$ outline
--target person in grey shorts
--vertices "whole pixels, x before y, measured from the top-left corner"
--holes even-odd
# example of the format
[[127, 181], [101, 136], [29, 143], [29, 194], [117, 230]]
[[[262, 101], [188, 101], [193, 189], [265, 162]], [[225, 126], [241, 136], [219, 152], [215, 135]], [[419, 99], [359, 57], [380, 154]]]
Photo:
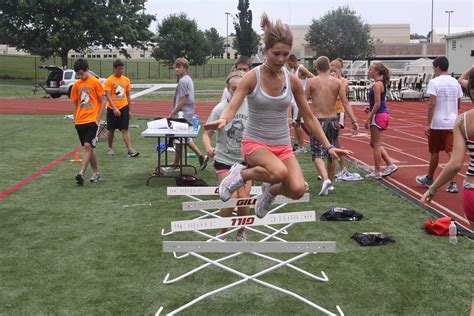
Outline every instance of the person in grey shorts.
[[[318, 119], [325, 134], [327, 138], [331, 145], [336, 146], [336, 142], [339, 135], [339, 119], [336, 117], [331, 117], [329, 118], [320, 118]], [[324, 148], [321, 142], [312, 135], [310, 135], [311, 145], [311, 152], [313, 160], [317, 159], [333, 159]]]
[[[185, 120], [190, 124], [192, 124], [192, 118], [195, 112], [194, 85], [191, 77], [188, 75], [189, 63], [185, 58], [176, 58], [175, 65], [176, 74], [179, 79], [173, 101], [173, 107], [168, 117], [174, 119], [179, 118], [179, 113], [182, 112]], [[182, 154], [183, 146], [178, 139], [174, 139], [176, 154], [172, 166], [164, 167], [161, 169], [166, 173], [177, 170]], [[188, 138], [186, 142], [188, 147], [195, 152], [199, 160], [200, 170], [204, 170], [207, 167], [208, 157], [202, 154], [197, 145], [193, 143], [192, 139]]]
[[[247, 101], [244, 99], [243, 103], [230, 122], [224, 128], [217, 131], [205, 130], [202, 137], [204, 146], [208, 157], [214, 158], [214, 169], [219, 182], [229, 175], [231, 167], [235, 164], [242, 164], [244, 160], [241, 149], [242, 136], [248, 119], [248, 110]], [[207, 121], [210, 122], [217, 120], [228, 105], [234, 94], [240, 81], [245, 74], [243, 71], [232, 71], [226, 79], [226, 90], [229, 94], [228, 98], [224, 99], [214, 107]], [[235, 191], [232, 196], [234, 198], [242, 198], [249, 197], [252, 181], [247, 181], [244, 186]], [[223, 217], [231, 217], [234, 207], [229, 208], [221, 208], [219, 214]], [[246, 236], [244, 232], [244, 226], [236, 232], [236, 241], [246, 241]], [[249, 215], [249, 207], [239, 207], [237, 211], [237, 216], [245, 216]], [[226, 239], [227, 235], [222, 235], [228, 232], [226, 228], [219, 230], [218, 238], [222, 239]], [[216, 147], [212, 145], [212, 139], [216, 134]]]
[[[351, 119], [353, 132], [357, 133], [359, 127], [346, 95], [346, 87], [342, 81], [330, 75], [329, 70], [329, 59], [325, 56], [321, 56], [316, 61], [316, 68], [318, 76], [308, 79], [306, 90], [306, 97], [312, 99], [312, 112], [318, 119], [328, 140], [332, 146], [336, 146], [336, 143], [339, 132], [339, 119], [337, 115], [336, 102], [338, 95], [346, 112]], [[324, 181], [319, 195], [328, 195], [329, 190], [334, 190], [332, 183], [335, 177], [335, 171], [336, 163], [325, 151], [321, 144], [311, 137], [312, 156], [317, 170]], [[326, 166], [324, 160], [322, 160], [328, 157]]]

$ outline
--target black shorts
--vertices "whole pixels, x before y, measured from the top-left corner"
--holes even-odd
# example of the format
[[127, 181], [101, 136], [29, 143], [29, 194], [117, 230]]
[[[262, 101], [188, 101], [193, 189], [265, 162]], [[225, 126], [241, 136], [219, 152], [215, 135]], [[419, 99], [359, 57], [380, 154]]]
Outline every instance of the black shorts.
[[[213, 167], [214, 165], [214, 169], [218, 172], [221, 171], [227, 171], [231, 169], [232, 165], [225, 164], [214, 160]], [[243, 165], [246, 166], [248, 165], [244, 162], [241, 162], [239, 163]]]
[[113, 110], [109, 108], [107, 108], [107, 130], [112, 130], [119, 129], [120, 131], [124, 130], [128, 130], [129, 126], [129, 121], [130, 117], [129, 112], [129, 106], [127, 105], [119, 110], [121, 114], [119, 117], [115, 116]]
[[87, 143], [91, 144], [94, 149], [97, 141], [97, 135], [98, 127], [96, 123], [94, 122], [90, 122], [92, 123], [88, 123], [79, 125], [75, 125], [82, 147], [86, 143]]

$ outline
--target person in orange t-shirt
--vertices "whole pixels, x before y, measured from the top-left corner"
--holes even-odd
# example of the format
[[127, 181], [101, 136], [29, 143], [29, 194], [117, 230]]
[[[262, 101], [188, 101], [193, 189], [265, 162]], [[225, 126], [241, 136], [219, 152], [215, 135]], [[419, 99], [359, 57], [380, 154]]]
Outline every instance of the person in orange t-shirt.
[[107, 119], [108, 139], [108, 146], [107, 155], [114, 155], [113, 147], [114, 133], [117, 128], [122, 132], [123, 140], [127, 148], [128, 157], [138, 157], [139, 153], [132, 148], [129, 132], [130, 108], [130, 92], [131, 88], [130, 81], [127, 77], [123, 75], [125, 66], [124, 62], [118, 59], [113, 62], [114, 74], [108, 77], [105, 86], [106, 97], [108, 102], [107, 107]]
[[73, 85], [71, 91], [70, 99], [74, 102], [75, 110], [74, 116], [75, 120], [75, 126], [82, 146], [84, 146], [84, 154], [79, 173], [76, 175], [75, 179], [78, 185], [83, 185], [84, 181], [84, 174], [89, 163], [90, 162], [93, 173], [90, 179], [91, 182], [97, 182], [100, 178], [95, 150], [95, 146], [97, 139], [97, 133], [101, 115], [105, 107], [106, 100], [104, 91], [101, 81], [89, 74], [88, 70], [89, 66], [85, 59], [78, 59], [74, 64], [74, 70], [79, 78]]

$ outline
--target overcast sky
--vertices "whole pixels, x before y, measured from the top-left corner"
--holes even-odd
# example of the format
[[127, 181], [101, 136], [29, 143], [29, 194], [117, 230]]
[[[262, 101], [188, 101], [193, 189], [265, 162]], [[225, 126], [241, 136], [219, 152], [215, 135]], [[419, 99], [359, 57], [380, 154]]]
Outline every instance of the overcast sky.
[[[306, 25], [311, 24], [312, 19], [318, 19], [328, 11], [343, 5], [348, 5], [362, 17], [363, 21], [369, 24], [410, 24], [412, 33], [427, 34], [431, 28], [431, 0], [294, 0], [250, 0], [250, 8], [253, 13], [253, 28], [260, 34], [259, 19], [264, 10], [272, 20], [279, 18], [284, 22], [293, 25]], [[157, 21], [161, 22], [167, 15], [184, 12], [191, 18], [196, 20], [199, 28], [204, 30], [214, 26], [222, 37], [226, 35], [226, 11], [233, 15], [237, 14], [238, 0], [149, 0], [146, 4], [147, 13], [156, 15]], [[451, 14], [451, 33], [469, 30], [474, 30], [474, 9], [473, 0], [434, 0], [434, 29], [442, 31], [447, 30], [448, 20], [448, 14], [444, 11], [451, 10], [455, 12]], [[229, 34], [234, 32], [231, 15], [229, 21]], [[157, 23], [153, 23], [152, 29], [155, 33]]]

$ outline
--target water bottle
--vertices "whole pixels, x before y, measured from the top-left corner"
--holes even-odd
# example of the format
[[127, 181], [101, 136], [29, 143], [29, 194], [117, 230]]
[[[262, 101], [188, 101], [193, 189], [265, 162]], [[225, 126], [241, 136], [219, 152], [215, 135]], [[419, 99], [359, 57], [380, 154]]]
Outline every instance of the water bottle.
[[457, 242], [457, 228], [454, 220], [452, 220], [449, 226], [449, 242], [452, 244], [456, 244]]
[[193, 130], [194, 131], [198, 131], [199, 127], [199, 118], [195, 113], [192, 118]]

